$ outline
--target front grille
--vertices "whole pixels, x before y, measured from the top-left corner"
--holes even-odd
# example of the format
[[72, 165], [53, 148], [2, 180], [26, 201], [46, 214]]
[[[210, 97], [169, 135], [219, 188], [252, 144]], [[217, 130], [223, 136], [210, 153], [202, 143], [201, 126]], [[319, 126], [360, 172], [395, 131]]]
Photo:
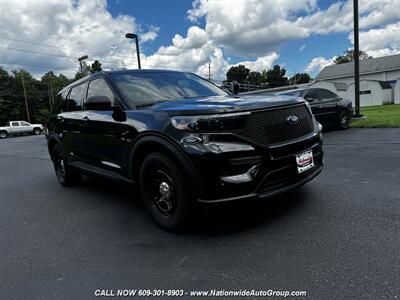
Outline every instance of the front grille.
[[[240, 135], [245, 138], [261, 145], [271, 145], [297, 139], [309, 134], [313, 131], [313, 122], [312, 117], [307, 107], [304, 104], [300, 105], [286, 107], [252, 112], [244, 129]], [[290, 116], [297, 116], [299, 120], [297, 124], [293, 125], [289, 124], [286, 119]]]

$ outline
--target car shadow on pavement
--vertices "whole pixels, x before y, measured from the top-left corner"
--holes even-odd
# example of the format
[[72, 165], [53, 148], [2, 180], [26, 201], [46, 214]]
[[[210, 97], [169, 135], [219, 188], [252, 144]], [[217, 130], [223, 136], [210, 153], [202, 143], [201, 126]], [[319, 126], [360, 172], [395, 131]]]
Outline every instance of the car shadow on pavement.
[[[293, 215], [298, 214], [302, 209], [306, 209], [306, 202], [310, 194], [307, 185], [281, 195], [265, 199], [216, 204], [210, 205], [199, 205], [196, 209], [195, 217], [192, 226], [183, 232], [184, 235], [225, 235], [247, 230], [259, 226], [266, 226], [284, 218], [289, 218]], [[147, 222], [154, 226], [154, 230], [159, 230], [152, 221], [149, 214], [144, 219], [143, 217], [137, 218], [138, 215], [143, 215], [147, 213], [141, 201], [140, 194], [135, 186], [121, 182], [105, 179], [98, 177], [84, 177], [84, 178], [79, 188], [87, 190], [98, 201], [105, 202], [123, 210], [132, 214], [132, 222]], [[148, 224], [135, 224], [139, 226], [152, 227]]]
[[271, 198], [255, 200], [226, 203], [211, 206], [203, 207], [197, 216], [197, 221], [194, 225], [194, 231], [200, 234], [205, 233], [213, 235], [228, 234], [248, 230], [260, 226], [266, 226], [284, 218], [290, 218], [291, 215], [296, 214], [304, 207], [307, 200], [308, 192], [306, 186]]

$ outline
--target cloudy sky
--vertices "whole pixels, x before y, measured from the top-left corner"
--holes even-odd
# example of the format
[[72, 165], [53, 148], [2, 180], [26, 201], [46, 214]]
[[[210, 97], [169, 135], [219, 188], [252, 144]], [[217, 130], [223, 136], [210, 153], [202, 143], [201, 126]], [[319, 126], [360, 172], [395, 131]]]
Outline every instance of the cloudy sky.
[[[134, 32], [140, 35], [141, 60], [143, 68], [179, 69], [207, 76], [209, 62], [213, 79], [224, 80], [227, 69], [232, 65], [243, 63], [253, 70], [260, 70], [278, 64], [283, 65], [290, 74], [307, 71], [314, 76], [337, 55], [352, 47], [353, 39], [352, 1], [308, 0], [142, 0], [129, 1], [125, 0], [48, 0], [20, 1], [0, 0], [0, 65], [8, 69], [25, 68], [38, 77], [49, 69], [72, 77], [78, 67], [77, 58], [85, 54], [92, 60], [101, 60], [104, 69], [137, 68], [134, 42], [125, 38], [125, 32]], [[374, 57], [400, 53], [400, 0], [359, 0], [360, 20], [360, 47]]]

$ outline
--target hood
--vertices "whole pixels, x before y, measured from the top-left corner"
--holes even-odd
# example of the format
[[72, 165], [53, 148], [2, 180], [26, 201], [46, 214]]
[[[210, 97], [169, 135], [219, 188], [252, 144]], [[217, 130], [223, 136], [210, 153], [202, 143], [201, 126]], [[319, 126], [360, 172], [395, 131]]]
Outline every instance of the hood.
[[226, 96], [217, 96], [189, 99], [184, 99], [172, 101], [167, 101], [158, 103], [151, 106], [151, 109], [157, 111], [178, 111], [184, 113], [193, 113], [193, 111], [203, 114], [233, 112], [271, 108], [281, 106], [291, 105], [304, 102], [305, 101], [301, 98], [283, 95], [245, 95], [234, 96], [230, 95]]

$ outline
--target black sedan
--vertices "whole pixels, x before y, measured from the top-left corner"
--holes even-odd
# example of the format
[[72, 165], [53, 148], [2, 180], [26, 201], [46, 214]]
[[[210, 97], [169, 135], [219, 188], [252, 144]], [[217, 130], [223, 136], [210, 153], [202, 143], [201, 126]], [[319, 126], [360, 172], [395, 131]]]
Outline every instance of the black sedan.
[[326, 89], [318, 88], [303, 88], [305, 89], [300, 89], [284, 91], [276, 93], [280, 95], [287, 95], [301, 97], [308, 101], [311, 105], [312, 111], [318, 121], [325, 126], [332, 125], [342, 129], [347, 129], [349, 126], [352, 113], [352, 101], [341, 98], [336, 94]]

